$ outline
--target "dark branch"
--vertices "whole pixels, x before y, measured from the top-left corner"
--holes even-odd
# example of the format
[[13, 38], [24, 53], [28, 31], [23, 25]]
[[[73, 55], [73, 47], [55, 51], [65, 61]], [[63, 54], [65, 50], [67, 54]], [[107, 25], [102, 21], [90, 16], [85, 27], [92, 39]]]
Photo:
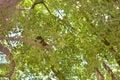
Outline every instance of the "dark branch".
[[110, 66], [107, 66], [103, 61], [103, 66], [110, 76], [111, 76], [112, 80], [118, 80], [116, 76], [109, 67]]
[[46, 8], [50, 15], [51, 13], [49, 9], [45, 3], [46, 2], [43, 1], [39, 2], [36, 3], [35, 1], [30, 9], [34, 9], [37, 4], [42, 4], [43, 4], [45, 8]]
[[104, 80], [104, 77], [101, 73], [98, 68], [95, 68], [95, 70], [97, 77], [98, 80]]

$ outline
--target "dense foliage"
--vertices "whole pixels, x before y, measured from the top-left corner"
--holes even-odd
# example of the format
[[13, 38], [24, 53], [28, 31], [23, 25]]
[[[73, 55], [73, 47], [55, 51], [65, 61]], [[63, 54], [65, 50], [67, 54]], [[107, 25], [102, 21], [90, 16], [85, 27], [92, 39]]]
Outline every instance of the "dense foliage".
[[[15, 62], [15, 70], [11, 78], [13, 80], [50, 80], [88, 80], [95, 80], [97, 77], [95, 72], [95, 68], [98, 68], [102, 74], [105, 78], [105, 80], [111, 80], [111, 76], [107, 72], [102, 64], [104, 62], [109, 66], [118, 79], [120, 79], [120, 0], [46, 0], [45, 2], [41, 2], [44, 0], [23, 0], [17, 5], [17, 9], [11, 8], [12, 7], [2, 10], [3, 14], [5, 13], [7, 15], [12, 14], [8, 19], [0, 14], [0, 36], [5, 36], [5, 38], [1, 40], [1, 44], [9, 49], [12, 55]], [[1, 51], [0, 60], [0, 74], [4, 74], [10, 71], [11, 67], [10, 66], [10, 62]], [[36, 42], [36, 37], [40, 36], [44, 41], [51, 49], [46, 49], [46, 46], [42, 45], [38, 46], [34, 45], [36, 43], [42, 44], [37, 40]], [[9, 39], [6, 37], [11, 37], [14, 39]], [[14, 12], [9, 13], [10, 10]], [[1, 79], [5, 79], [2, 76]], [[15, 41], [19, 38], [20, 40]], [[34, 44], [30, 43], [35, 42]]]

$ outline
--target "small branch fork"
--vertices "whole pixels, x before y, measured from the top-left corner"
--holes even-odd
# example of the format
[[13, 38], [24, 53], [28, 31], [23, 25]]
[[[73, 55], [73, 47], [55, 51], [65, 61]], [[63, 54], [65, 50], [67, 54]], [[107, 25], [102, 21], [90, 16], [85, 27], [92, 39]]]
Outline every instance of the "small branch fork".
[[[40, 38], [44, 41], [41, 43], [40, 43], [33, 41], [23, 38], [18, 37], [20, 38], [10, 37], [0, 36], [0, 40], [4, 40], [15, 41], [27, 43], [33, 45], [37, 46], [41, 46], [47, 50], [50, 50], [52, 48], [46, 43], [45, 43], [43, 38], [42, 37]], [[10, 78], [14, 72], [15, 68], [15, 63], [11, 53], [10, 53], [9, 49], [1, 45], [3, 44], [0, 44], [0, 45], [0, 51], [4, 53], [8, 58], [10, 61], [11, 67], [11, 71], [9, 71], [9, 72], [5, 74], [1, 74], [0, 77], [8, 77], [10, 80]]]
[[43, 0], [39, 2], [34, 2], [31, 8], [29, 9], [34, 9], [37, 4], [43, 4], [45, 8], [46, 8], [50, 15], [51, 15], [51, 13], [49, 9], [45, 3], [44, 0]]

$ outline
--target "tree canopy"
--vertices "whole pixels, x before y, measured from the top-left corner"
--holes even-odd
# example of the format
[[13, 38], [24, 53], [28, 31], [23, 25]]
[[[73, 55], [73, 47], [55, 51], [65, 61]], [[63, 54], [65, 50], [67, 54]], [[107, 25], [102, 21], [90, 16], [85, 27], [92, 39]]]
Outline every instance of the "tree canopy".
[[97, 80], [120, 80], [120, 0], [0, 0], [0, 79], [7, 80], [7, 79], [16, 80]]

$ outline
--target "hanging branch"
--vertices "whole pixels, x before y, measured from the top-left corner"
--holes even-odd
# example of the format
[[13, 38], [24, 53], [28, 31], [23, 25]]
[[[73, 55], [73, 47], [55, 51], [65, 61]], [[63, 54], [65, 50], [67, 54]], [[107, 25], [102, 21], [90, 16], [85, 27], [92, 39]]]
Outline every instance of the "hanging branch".
[[40, 43], [33, 41], [23, 38], [19, 37], [18, 38], [12, 37], [10, 37], [0, 36], [0, 40], [4, 40], [15, 41], [27, 43], [33, 45], [38, 46], [42, 46], [44, 49], [49, 50], [52, 48], [46, 43], [46, 45], [44, 41], [44, 43]]
[[104, 80], [104, 77], [101, 73], [98, 68], [95, 68], [95, 70], [97, 77], [98, 80]]
[[103, 66], [110, 76], [111, 76], [112, 80], [118, 80], [116, 76], [109, 67], [110, 66], [107, 66], [103, 61]]
[[51, 15], [51, 13], [49, 9], [45, 3], [44, 0], [38, 0], [40, 1], [35, 1], [30, 9], [34, 9], [34, 7], [38, 4], [43, 4], [44, 6]]
[[0, 51], [2, 52], [7, 56], [10, 61], [11, 67], [11, 71], [9, 71], [9, 72], [5, 74], [1, 74], [0, 77], [6, 77], [10, 78], [14, 72], [15, 68], [15, 63], [13, 59], [12, 55], [9, 50], [9, 49], [5, 47], [0, 44]]

